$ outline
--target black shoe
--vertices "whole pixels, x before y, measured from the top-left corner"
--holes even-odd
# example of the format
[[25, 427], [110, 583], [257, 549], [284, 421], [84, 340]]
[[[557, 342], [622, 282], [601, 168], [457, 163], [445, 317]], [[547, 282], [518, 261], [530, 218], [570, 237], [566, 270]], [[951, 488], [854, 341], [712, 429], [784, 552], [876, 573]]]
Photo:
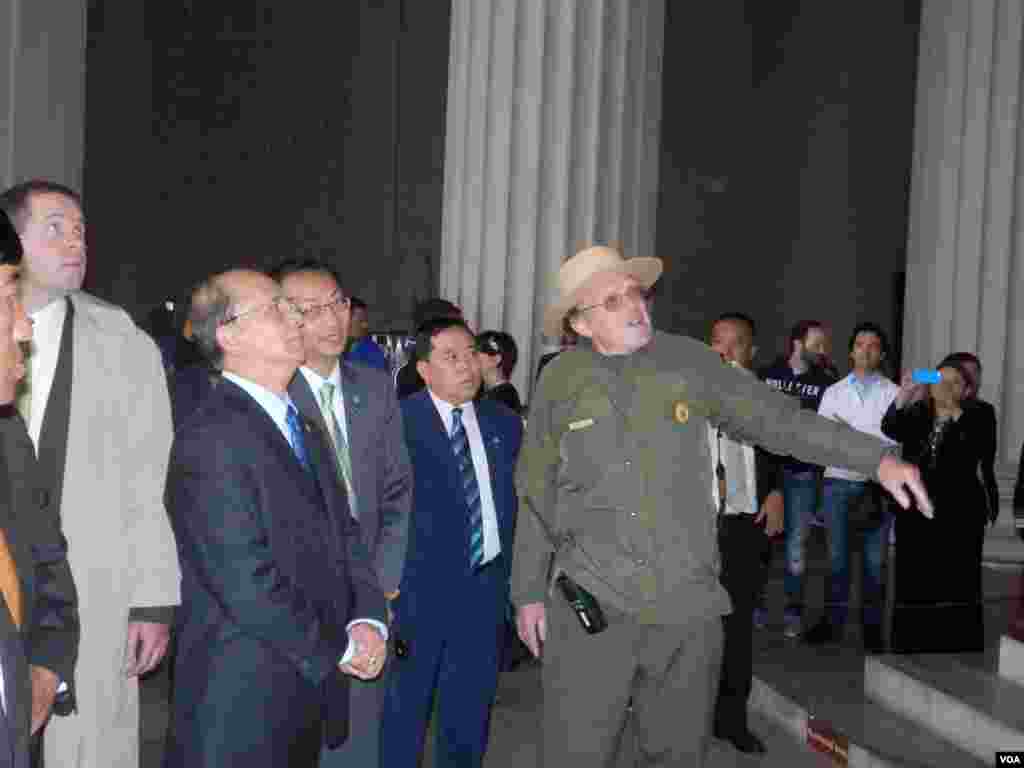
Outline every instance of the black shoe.
[[838, 642], [840, 638], [839, 634], [828, 620], [824, 619], [813, 627], [805, 632], [802, 637], [803, 641], [810, 645], [823, 645]]
[[735, 733], [727, 733], [720, 731], [716, 728], [714, 732], [715, 738], [731, 743], [739, 752], [750, 754], [765, 754], [766, 748], [762, 740], [749, 730]]
[[863, 638], [865, 654], [881, 654], [885, 652], [884, 648], [883, 635], [881, 627], [877, 625], [865, 625]]

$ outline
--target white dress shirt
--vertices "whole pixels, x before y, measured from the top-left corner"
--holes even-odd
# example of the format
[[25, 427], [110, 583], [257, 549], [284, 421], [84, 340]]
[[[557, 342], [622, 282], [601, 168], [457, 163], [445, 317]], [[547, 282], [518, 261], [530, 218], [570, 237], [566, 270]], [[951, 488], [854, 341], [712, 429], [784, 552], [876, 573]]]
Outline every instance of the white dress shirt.
[[493, 498], [488, 461], [473, 402], [468, 401], [460, 406], [455, 406], [437, 397], [428, 389], [431, 398], [441, 417], [447, 435], [451, 436], [453, 421], [452, 411], [456, 407], [460, 407], [462, 412], [462, 420], [466, 433], [480, 494], [483, 535], [483, 564], [491, 561], [501, 553], [501, 548], [496, 509]]
[[320, 391], [326, 381], [335, 385], [332, 409], [334, 417], [346, 440], [350, 444], [344, 404], [343, 388], [340, 375], [340, 366], [336, 366], [327, 378], [323, 377], [316, 371], [304, 366], [299, 369], [312, 390], [315, 401], [320, 405]]
[[[272, 419], [287, 441], [291, 445], [291, 433], [287, 423], [287, 412], [293, 401], [286, 395], [283, 397], [249, 380], [228, 372], [224, 372], [223, 377], [239, 386], [255, 399], [258, 403]], [[351, 628], [358, 624], [365, 623], [377, 628], [386, 643], [388, 636], [388, 631], [385, 625], [377, 620], [365, 618], [352, 620], [346, 626], [346, 631], [350, 632]], [[356, 643], [350, 642], [338, 664], [343, 665], [349, 662], [357, 652]]]
[[720, 502], [717, 476], [714, 471], [719, 460], [724, 464], [726, 475], [726, 493], [725, 514], [730, 515], [748, 514], [756, 515], [758, 511], [756, 477], [755, 454], [752, 446], [735, 441], [709, 424], [708, 435], [713, 465], [712, 497], [715, 509], [718, 511]]
[[[881, 421], [899, 391], [899, 386], [884, 376], [874, 373], [860, 380], [851, 372], [848, 376], [832, 385], [825, 391], [818, 410], [819, 414], [827, 418], [845, 423], [855, 429], [876, 436], [891, 446], [897, 444], [881, 432]], [[825, 477], [860, 482], [868, 481], [868, 476], [844, 468], [829, 466], [825, 472]]]
[[44, 414], [55, 375], [59, 354], [60, 342], [67, 313], [66, 301], [63, 297], [53, 301], [30, 315], [33, 322], [33, 336], [29, 361], [31, 366], [30, 383], [30, 417], [28, 431], [33, 443], [37, 450]]

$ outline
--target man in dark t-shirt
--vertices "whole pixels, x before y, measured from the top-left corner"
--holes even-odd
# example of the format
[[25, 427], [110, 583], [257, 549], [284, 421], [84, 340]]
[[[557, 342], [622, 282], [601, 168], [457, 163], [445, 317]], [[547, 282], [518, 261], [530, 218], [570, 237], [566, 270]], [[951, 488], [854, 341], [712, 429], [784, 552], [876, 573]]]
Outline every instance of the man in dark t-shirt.
[[[792, 458], [768, 455], [766, 462], [775, 461], [784, 496], [785, 540], [785, 564], [784, 587], [786, 598], [784, 617], [784, 632], [788, 638], [798, 638], [802, 627], [802, 594], [804, 565], [804, 545], [808, 529], [817, 506], [822, 468]], [[827, 328], [818, 321], [806, 320], [797, 324], [790, 333], [787, 357], [781, 356], [771, 365], [759, 371], [759, 377], [776, 390], [800, 399], [802, 408], [817, 411], [824, 391], [838, 379], [828, 357], [829, 341]]]

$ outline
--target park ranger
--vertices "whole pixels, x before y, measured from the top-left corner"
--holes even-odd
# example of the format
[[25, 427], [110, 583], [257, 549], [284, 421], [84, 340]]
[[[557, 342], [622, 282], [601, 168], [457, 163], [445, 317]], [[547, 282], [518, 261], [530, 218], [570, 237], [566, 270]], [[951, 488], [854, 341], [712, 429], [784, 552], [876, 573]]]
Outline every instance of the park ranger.
[[557, 338], [566, 319], [582, 339], [576, 349], [563, 353], [545, 369], [531, 403], [528, 429], [516, 473], [521, 504], [511, 584], [520, 636], [537, 657], [543, 652], [544, 721], [541, 754], [545, 768], [609, 765], [616, 755], [630, 699], [635, 720], [632, 729], [645, 766], [702, 766], [707, 750], [722, 647], [721, 616], [730, 612], [729, 599], [718, 578], [716, 515], [709, 490], [714, 481], [707, 431], [710, 423], [739, 440], [818, 464], [846, 466], [877, 477], [905, 509], [914, 501], [921, 512], [931, 515], [931, 506], [916, 469], [895, 457], [881, 441], [799, 409], [798, 404], [724, 363], [721, 357], [699, 341], [653, 331], [647, 295], [663, 269], [659, 258], [624, 259], [617, 251], [597, 245], [565, 261], [558, 274], [559, 298], [545, 313], [545, 334]]

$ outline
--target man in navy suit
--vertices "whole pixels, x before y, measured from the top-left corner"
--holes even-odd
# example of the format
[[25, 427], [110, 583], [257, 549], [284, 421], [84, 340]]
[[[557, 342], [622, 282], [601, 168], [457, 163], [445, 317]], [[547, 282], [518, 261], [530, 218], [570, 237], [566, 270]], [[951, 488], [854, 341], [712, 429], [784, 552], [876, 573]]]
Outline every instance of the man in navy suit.
[[322, 743], [337, 747], [348, 733], [348, 674], [371, 680], [383, 667], [386, 637], [384, 602], [344, 496], [334, 478], [326, 435], [299, 415], [286, 390], [304, 356], [298, 308], [284, 297], [275, 281], [257, 272], [234, 271], [208, 279], [195, 293], [192, 314], [194, 333], [205, 355], [224, 372], [220, 384], [176, 433], [166, 493], [182, 566], [182, 592], [169, 765], [180, 768], [240, 766], [306, 768], [316, 767]]
[[409, 545], [398, 597], [393, 602], [396, 632], [407, 647], [407, 655], [391, 664], [382, 728], [382, 768], [415, 768], [419, 763], [434, 694], [438, 696], [434, 765], [446, 768], [478, 768], [486, 750], [489, 715], [497, 684], [517, 506], [513, 475], [522, 436], [521, 419], [499, 402], [472, 402], [482, 382], [474, 336], [461, 319], [444, 318], [426, 323], [416, 334], [416, 368], [427, 388], [400, 401], [406, 441], [413, 467], [414, 485]]

